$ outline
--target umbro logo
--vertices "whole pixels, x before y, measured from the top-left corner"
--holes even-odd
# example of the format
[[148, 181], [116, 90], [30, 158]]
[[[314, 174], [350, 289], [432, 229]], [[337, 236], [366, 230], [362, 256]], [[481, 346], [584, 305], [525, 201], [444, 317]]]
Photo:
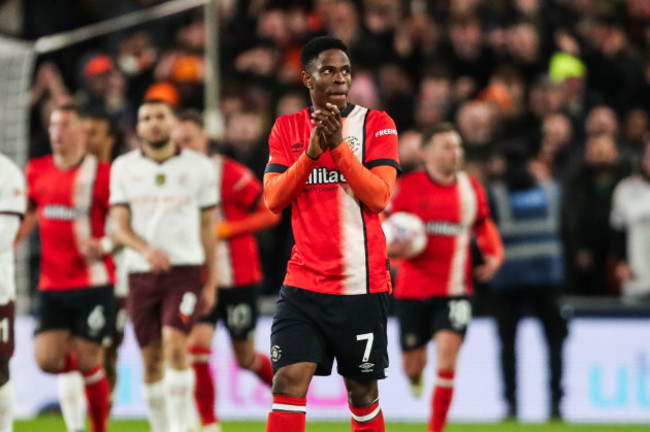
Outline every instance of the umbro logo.
[[300, 143], [295, 143], [290, 146], [292, 152], [295, 153], [299, 153], [301, 152], [303, 147], [304, 147], [304, 144]]
[[362, 369], [362, 373], [366, 373], [373, 372], [373, 370], [374, 364], [372, 363], [367, 362], [360, 365], [358, 366]]

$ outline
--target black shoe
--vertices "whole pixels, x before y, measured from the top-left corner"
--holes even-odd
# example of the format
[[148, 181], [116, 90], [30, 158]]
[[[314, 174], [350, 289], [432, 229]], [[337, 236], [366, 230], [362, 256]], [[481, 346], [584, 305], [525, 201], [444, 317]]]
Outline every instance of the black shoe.
[[564, 421], [559, 405], [553, 405], [550, 412], [549, 421], [554, 422], [562, 422]]
[[517, 407], [514, 405], [509, 405], [507, 411], [506, 416], [503, 421], [512, 422], [516, 422], [518, 418], [517, 413]]

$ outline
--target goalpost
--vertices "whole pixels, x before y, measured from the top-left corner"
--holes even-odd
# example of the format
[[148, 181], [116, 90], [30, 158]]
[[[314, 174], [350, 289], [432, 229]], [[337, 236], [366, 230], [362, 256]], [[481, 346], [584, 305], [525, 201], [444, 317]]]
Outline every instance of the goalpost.
[[[75, 30], [42, 37], [33, 42], [29, 42], [0, 36], [0, 152], [6, 155], [22, 167], [27, 163], [29, 147], [29, 113], [28, 96], [32, 81], [34, 64], [38, 55], [56, 51], [87, 40], [133, 27], [145, 23], [200, 7], [204, 8], [206, 32], [205, 50], [206, 74], [204, 90], [206, 131], [213, 138], [217, 137], [224, 131], [218, 105], [220, 91], [218, 53], [218, 8], [219, 0], [171, 0], [161, 4], [79, 28]], [[29, 293], [30, 254], [26, 241], [18, 250], [16, 272], [17, 283], [16, 304], [18, 313], [27, 313], [32, 302]]]

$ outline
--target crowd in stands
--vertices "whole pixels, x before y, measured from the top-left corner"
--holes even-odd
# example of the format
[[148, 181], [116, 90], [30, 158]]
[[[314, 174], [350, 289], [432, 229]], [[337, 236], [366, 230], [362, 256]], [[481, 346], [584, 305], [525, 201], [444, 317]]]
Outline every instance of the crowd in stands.
[[[487, 185], [503, 177], [506, 155], [516, 149], [539, 181], [554, 179], [562, 184], [562, 231], [568, 295], [615, 296], [621, 292], [610, 230], [611, 198], [618, 183], [639, 168], [645, 146], [650, 143], [650, 2], [643, 0], [260, 0], [219, 2], [221, 89], [220, 109], [224, 122], [223, 133], [213, 141], [214, 151], [222, 151], [250, 167], [261, 179], [268, 156], [267, 136], [276, 117], [302, 109], [310, 103], [301, 80], [300, 50], [304, 42], [316, 35], [329, 34], [349, 45], [354, 69], [350, 101], [367, 107], [384, 110], [394, 119], [399, 132], [401, 163], [406, 172], [417, 168], [422, 131], [442, 121], [454, 121], [464, 141], [467, 170]], [[205, 32], [203, 12], [199, 9], [76, 45], [39, 58], [30, 95], [32, 110], [30, 156], [39, 156], [49, 152], [46, 129], [49, 112], [58, 104], [74, 100], [87, 110], [110, 113], [122, 133], [124, 150], [138, 146], [134, 131], [135, 109], [144, 98], [161, 98], [180, 108], [204, 109]], [[1, 31], [27, 40], [72, 29], [160, 3], [155, 0], [110, 1], [104, 0], [57, 0], [40, 2], [0, 1]], [[288, 212], [279, 226], [259, 236], [265, 276], [264, 293], [275, 293], [280, 285], [292, 243]]]

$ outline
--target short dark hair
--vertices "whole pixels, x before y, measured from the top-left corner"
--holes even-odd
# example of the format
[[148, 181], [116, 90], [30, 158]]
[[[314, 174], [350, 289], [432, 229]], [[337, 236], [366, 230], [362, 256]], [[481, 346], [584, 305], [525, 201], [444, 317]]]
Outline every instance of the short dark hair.
[[193, 109], [187, 109], [180, 112], [176, 116], [178, 121], [183, 122], [189, 122], [193, 123], [203, 130], [204, 124], [203, 117], [200, 111]]
[[54, 108], [54, 111], [63, 111], [72, 112], [76, 114], [80, 118], [84, 116], [84, 112], [83, 111], [78, 104], [76, 104], [72, 102], [68, 102], [59, 105]]
[[107, 134], [113, 138], [117, 138], [119, 133], [118, 131], [117, 124], [114, 118], [110, 116], [107, 112], [103, 111], [89, 111], [82, 116], [86, 119], [89, 119], [102, 121], [107, 124]]
[[310, 40], [302, 47], [301, 60], [303, 70], [307, 71], [311, 64], [318, 56], [323, 51], [331, 49], [337, 49], [342, 51], [350, 58], [348, 47], [338, 38], [327, 36], [320, 36]]
[[453, 124], [449, 122], [441, 122], [427, 129], [423, 133], [423, 147], [430, 145], [434, 136], [439, 134], [452, 132], [456, 133], [460, 136], [459, 132]]

